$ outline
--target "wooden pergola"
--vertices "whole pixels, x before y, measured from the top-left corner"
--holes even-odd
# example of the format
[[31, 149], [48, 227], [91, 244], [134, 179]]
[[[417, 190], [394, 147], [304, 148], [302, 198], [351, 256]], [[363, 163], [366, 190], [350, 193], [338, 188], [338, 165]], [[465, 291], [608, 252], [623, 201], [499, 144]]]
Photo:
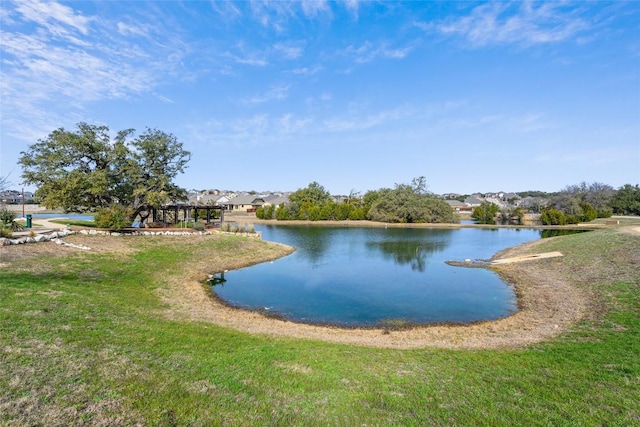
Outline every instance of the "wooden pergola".
[[[211, 211], [220, 211], [220, 224], [224, 223], [224, 216], [225, 206], [219, 206], [198, 205], [182, 204], [175, 204], [173, 205], [165, 205], [157, 209], [152, 209], [152, 222], [158, 222], [167, 223], [167, 213], [173, 213], [173, 223], [176, 224], [181, 221], [199, 217], [198, 212], [205, 211], [206, 213], [206, 223], [208, 224], [212, 222], [212, 216]], [[182, 213], [182, 219], [180, 219], [180, 213]], [[191, 218], [191, 213], [193, 210], [193, 215]]]

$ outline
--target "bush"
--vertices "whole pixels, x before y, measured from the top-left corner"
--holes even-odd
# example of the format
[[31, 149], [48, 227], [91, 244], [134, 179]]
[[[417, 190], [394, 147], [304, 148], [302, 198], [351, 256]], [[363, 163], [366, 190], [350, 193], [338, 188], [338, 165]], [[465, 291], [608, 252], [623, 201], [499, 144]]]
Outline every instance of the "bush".
[[12, 232], [11, 228], [0, 225], [0, 237], [7, 238], [12, 238], [13, 235]]
[[603, 208], [599, 210], [598, 211], [598, 218], [611, 218], [613, 214], [613, 212], [611, 208]]
[[265, 206], [261, 206], [256, 209], [256, 218], [261, 219], [269, 220], [274, 219], [276, 206], [274, 205], [267, 205]]
[[581, 217], [576, 215], [565, 215], [565, 224], [577, 224], [581, 222]]
[[544, 209], [541, 214], [541, 221], [543, 225], [566, 225], [566, 218], [563, 212], [559, 210], [555, 209]]
[[195, 222], [192, 227], [193, 230], [200, 231], [204, 231], [205, 229], [205, 225], [200, 222]]
[[499, 206], [493, 203], [487, 202], [483, 202], [481, 205], [473, 209], [472, 216], [478, 223], [483, 224], [495, 224], [495, 217], [499, 210]]
[[0, 229], [5, 230], [2, 232], [8, 235], [1, 235], [0, 237], [11, 237], [13, 231], [20, 231], [24, 229], [24, 226], [16, 221], [15, 222], [16, 214], [14, 211], [10, 210], [5, 206], [0, 206]]
[[118, 205], [114, 205], [108, 208], [100, 209], [95, 216], [95, 222], [97, 227], [112, 230], [119, 230], [131, 226], [132, 222], [130, 218], [131, 212], [128, 208]]
[[594, 220], [598, 217], [598, 213], [596, 209], [590, 204], [585, 202], [581, 203], [580, 202], [580, 207], [582, 210], [582, 214], [579, 219], [584, 222], [589, 222]]
[[275, 216], [277, 220], [286, 220], [295, 219], [295, 216], [297, 212], [292, 208], [294, 208], [293, 204], [288, 207], [283, 205], [281, 205], [276, 209]]

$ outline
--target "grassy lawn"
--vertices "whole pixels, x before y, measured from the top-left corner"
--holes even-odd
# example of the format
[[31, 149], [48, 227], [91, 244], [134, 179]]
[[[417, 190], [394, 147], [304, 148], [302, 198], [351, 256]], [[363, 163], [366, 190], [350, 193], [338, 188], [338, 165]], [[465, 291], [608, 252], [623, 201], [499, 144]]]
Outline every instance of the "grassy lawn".
[[186, 272], [191, 263], [205, 255], [211, 258], [212, 268], [270, 255], [264, 242], [227, 235], [200, 240], [197, 247], [185, 240], [140, 237], [136, 242], [140, 249], [129, 254], [77, 252], [62, 256], [45, 256], [12, 262], [0, 269], [0, 425], [192, 425], [196, 426], [315, 425], [639, 425], [640, 417], [640, 235], [604, 230], [550, 239], [535, 250], [564, 252], [561, 268], [596, 299], [593, 316], [552, 340], [520, 349], [488, 350], [394, 350], [344, 345], [307, 340], [254, 336], [203, 322], [172, 320], [162, 314], [171, 307], [157, 296], [168, 278]]
[[90, 228], [96, 227], [95, 222], [94, 220], [82, 220], [66, 218], [61, 218], [63, 219], [54, 219], [50, 220], [50, 222], [58, 224], [73, 226], [86, 227], [92, 227]]

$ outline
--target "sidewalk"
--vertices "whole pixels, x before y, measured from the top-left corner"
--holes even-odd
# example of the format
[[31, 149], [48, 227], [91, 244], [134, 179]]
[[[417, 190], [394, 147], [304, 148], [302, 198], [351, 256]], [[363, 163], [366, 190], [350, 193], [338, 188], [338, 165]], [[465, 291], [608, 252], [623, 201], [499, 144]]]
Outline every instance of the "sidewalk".
[[[26, 228], [22, 231], [12, 232], [13, 236], [18, 237], [25, 236], [29, 236], [32, 232], [36, 234], [44, 234], [48, 233], [52, 231], [60, 230], [66, 228], [66, 226], [62, 224], [53, 223], [48, 219], [38, 218], [34, 218], [32, 222], [38, 225], [31, 228]], [[16, 220], [23, 225], [25, 224], [25, 219], [19, 218]], [[50, 219], [56, 219], [55, 217]]]

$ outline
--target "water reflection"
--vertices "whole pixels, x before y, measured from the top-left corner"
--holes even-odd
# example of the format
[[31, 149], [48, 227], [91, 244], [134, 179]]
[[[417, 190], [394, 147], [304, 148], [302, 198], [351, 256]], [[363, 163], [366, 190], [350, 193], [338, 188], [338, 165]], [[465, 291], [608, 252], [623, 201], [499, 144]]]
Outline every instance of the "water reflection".
[[547, 238], [552, 237], [563, 236], [580, 233], [587, 232], [591, 230], [578, 230], [556, 229], [544, 229], [546, 230], [541, 230], [540, 233], [541, 238]]
[[263, 234], [271, 234], [277, 232], [287, 244], [294, 246], [301, 257], [309, 261], [314, 265], [321, 264], [337, 233], [337, 229], [318, 226], [291, 226], [279, 227], [276, 232], [276, 226], [266, 225]]
[[380, 251], [386, 260], [392, 260], [399, 265], [409, 265], [412, 270], [423, 272], [426, 267], [429, 255], [443, 250], [447, 246], [447, 241], [384, 241], [382, 242], [367, 242], [367, 246]]

